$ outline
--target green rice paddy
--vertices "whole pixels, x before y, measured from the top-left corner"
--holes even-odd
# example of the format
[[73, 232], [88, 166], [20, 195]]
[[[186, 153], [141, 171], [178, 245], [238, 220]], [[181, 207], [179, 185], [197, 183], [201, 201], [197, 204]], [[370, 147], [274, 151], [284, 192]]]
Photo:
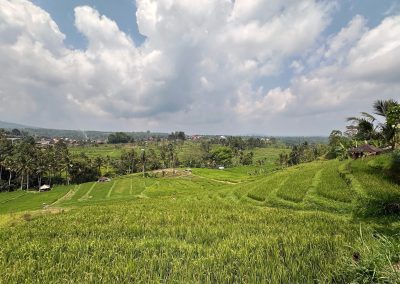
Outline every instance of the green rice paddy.
[[271, 283], [400, 283], [400, 273], [399, 216], [380, 218], [366, 218], [354, 216], [353, 210], [360, 195], [374, 197], [400, 194], [400, 186], [392, 182], [376, 170], [376, 161], [319, 161], [261, 175], [252, 175], [247, 166], [225, 170], [193, 169], [193, 175], [158, 178], [143, 178], [138, 175], [123, 176], [106, 183], [91, 183], [58, 187], [47, 193], [27, 193], [20, 191], [0, 194], [0, 283]]

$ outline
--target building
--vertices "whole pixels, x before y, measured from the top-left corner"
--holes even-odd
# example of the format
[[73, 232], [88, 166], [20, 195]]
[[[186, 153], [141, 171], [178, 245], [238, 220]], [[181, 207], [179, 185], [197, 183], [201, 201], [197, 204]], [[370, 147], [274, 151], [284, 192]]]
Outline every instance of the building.
[[43, 185], [39, 187], [39, 191], [47, 191], [51, 190], [51, 189], [50, 185], [45, 185], [47, 184]]
[[112, 180], [110, 178], [106, 177], [100, 177], [98, 180], [98, 182], [102, 183], [106, 182], [110, 182]]
[[349, 149], [348, 152], [350, 156], [354, 159], [362, 158], [362, 157], [374, 155], [378, 155], [382, 153], [383, 151], [383, 150], [372, 145], [366, 144], [361, 146]]

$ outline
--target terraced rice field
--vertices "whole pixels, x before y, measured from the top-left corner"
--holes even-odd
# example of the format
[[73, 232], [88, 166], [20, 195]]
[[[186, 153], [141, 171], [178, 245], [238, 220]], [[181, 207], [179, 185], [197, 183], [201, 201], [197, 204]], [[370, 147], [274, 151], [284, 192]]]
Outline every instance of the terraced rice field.
[[[326, 161], [306, 164], [262, 176], [251, 176], [242, 168], [225, 171], [196, 169], [188, 176], [157, 178], [143, 178], [138, 175], [123, 176], [106, 183], [89, 183], [56, 188], [51, 192], [38, 194], [21, 192], [0, 194], [0, 263], [0, 283], [75, 283], [79, 282], [128, 283], [168, 282], [177, 283], [314, 283], [382, 282], [395, 283], [400, 279], [400, 274], [393, 268], [400, 259], [399, 236], [377, 237], [400, 229], [400, 220], [387, 219], [385, 224], [375, 220], [353, 218], [354, 201], [360, 196], [381, 195], [383, 186], [385, 194], [400, 194], [399, 186], [379, 176], [363, 161], [348, 162]], [[353, 256], [362, 252], [361, 262], [355, 262]], [[46, 209], [42, 209], [42, 203], [52, 204]]]

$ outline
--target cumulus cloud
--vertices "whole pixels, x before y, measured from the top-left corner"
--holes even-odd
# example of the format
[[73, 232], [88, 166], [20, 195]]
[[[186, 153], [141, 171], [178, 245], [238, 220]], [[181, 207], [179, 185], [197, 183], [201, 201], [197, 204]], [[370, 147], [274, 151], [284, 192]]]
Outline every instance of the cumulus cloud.
[[[155, 127], [159, 129], [180, 128], [195, 131], [225, 129], [228, 124], [240, 123], [243, 132], [255, 121], [266, 120], [258, 126], [263, 127], [273, 120], [290, 115], [307, 115], [318, 112], [335, 110], [356, 99], [372, 98], [375, 91], [385, 95], [398, 90], [399, 60], [400, 16], [387, 17], [377, 28], [368, 28], [366, 19], [356, 15], [347, 26], [320, 45], [322, 33], [329, 24], [336, 7], [335, 1], [259, 0], [250, 1], [244, 0], [136, 0], [138, 29], [146, 38], [143, 44], [137, 45], [131, 37], [120, 30], [116, 22], [88, 6], [75, 7], [75, 28], [87, 39], [88, 45], [84, 50], [73, 49], [64, 44], [65, 37], [47, 12], [27, 0], [0, 0], [0, 64], [5, 71], [0, 76], [0, 111], [2, 119], [13, 118], [51, 126], [105, 128], [98, 125], [102, 122], [109, 128]], [[275, 86], [270, 89], [269, 80], [284, 72], [287, 62], [295, 74], [289, 86]]]
[[[368, 110], [372, 102], [377, 99], [398, 98], [400, 91], [400, 52], [400, 16], [387, 17], [377, 26], [373, 28], [367, 28], [367, 21], [361, 16], [357, 15], [338, 33], [329, 39], [324, 47], [319, 48], [313, 58], [306, 58], [312, 62], [318, 62], [318, 66], [312, 68], [308, 73], [295, 76], [292, 80], [290, 89], [296, 98], [293, 102], [293, 106], [287, 109], [291, 115], [295, 114], [304, 115], [308, 113], [321, 113], [342, 110], [354, 111], [354, 107], [358, 106], [360, 110]], [[302, 105], [302, 108], [297, 108], [296, 105]]]
[[269, 116], [284, 111], [294, 98], [294, 97], [289, 89], [282, 90], [280, 87], [270, 90], [266, 94], [261, 86], [257, 91], [252, 90], [251, 86], [246, 84], [238, 91], [237, 95], [239, 99], [238, 103], [236, 106], [235, 110], [242, 119], [245, 119], [249, 117], [254, 119], [264, 119]]

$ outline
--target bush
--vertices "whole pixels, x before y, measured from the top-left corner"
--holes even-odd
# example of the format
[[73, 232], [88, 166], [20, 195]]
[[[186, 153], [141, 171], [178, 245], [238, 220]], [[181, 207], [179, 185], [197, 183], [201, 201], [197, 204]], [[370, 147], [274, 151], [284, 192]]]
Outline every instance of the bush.
[[359, 196], [355, 202], [354, 212], [356, 216], [365, 217], [369, 217], [386, 216], [400, 214], [400, 194], [385, 192], [378, 196]]
[[390, 172], [394, 178], [397, 182], [400, 182], [400, 150], [393, 152], [392, 156], [392, 160], [390, 166]]

